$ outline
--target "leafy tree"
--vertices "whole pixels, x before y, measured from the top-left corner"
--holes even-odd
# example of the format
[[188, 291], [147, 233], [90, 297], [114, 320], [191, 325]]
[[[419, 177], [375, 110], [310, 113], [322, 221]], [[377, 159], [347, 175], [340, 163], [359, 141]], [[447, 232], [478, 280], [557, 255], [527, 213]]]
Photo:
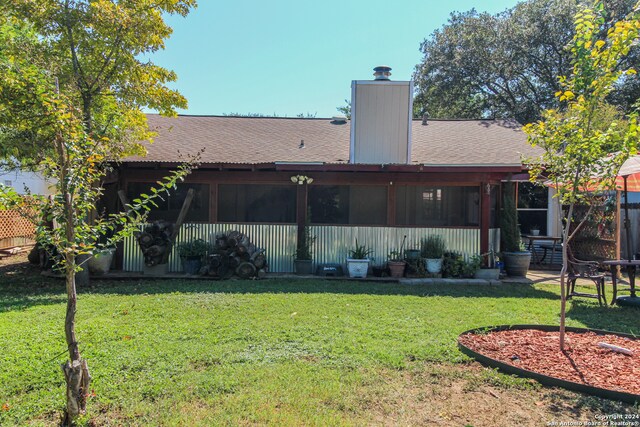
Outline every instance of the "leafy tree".
[[[561, 88], [556, 76], [570, 74], [572, 65], [571, 54], [565, 47], [573, 38], [573, 18], [579, 7], [575, 0], [528, 0], [496, 15], [471, 11], [452, 14], [448, 23], [425, 39], [421, 45], [423, 60], [415, 69], [416, 93], [415, 105], [418, 113], [438, 118], [472, 118], [489, 117], [514, 118], [524, 124], [540, 118], [541, 110], [558, 107], [557, 99], [552, 95]], [[637, 78], [631, 76], [619, 82], [625, 89], [616, 91], [616, 104], [628, 109], [640, 92]], [[601, 30], [605, 34], [611, 22], [629, 12], [632, 6], [631, 0], [608, 1]], [[638, 62], [635, 55], [626, 57], [626, 61]]]
[[[87, 221], [88, 217], [95, 216], [95, 205], [102, 192], [99, 184], [112, 163], [125, 153], [142, 152], [138, 141], [152, 136], [141, 108], [148, 107], [166, 114], [175, 114], [174, 107], [186, 105], [184, 98], [163, 84], [176, 78], [173, 73], [138, 59], [143, 54], [159, 49], [171, 31], [162, 21], [162, 13], [186, 13], [195, 2], [172, 0], [155, 3], [148, 1], [123, 2], [101, 1], [47, 1], [37, 2], [17, 0], [9, 4], [3, 2], [0, 8], [6, 14], [0, 24], [0, 158], [17, 167], [37, 169], [56, 184], [56, 196], [50, 201], [36, 196], [32, 200], [37, 212], [44, 212], [59, 226], [49, 229], [36, 217], [38, 241], [45, 243], [59, 254], [58, 265], [64, 270], [68, 297], [64, 330], [70, 359], [63, 367], [67, 386], [66, 422], [71, 425], [77, 416], [85, 411], [90, 378], [87, 363], [81, 357], [75, 330], [76, 296], [76, 272], [81, 269], [77, 259], [81, 255], [90, 255], [101, 248], [101, 237], [114, 233], [105, 244], [111, 246], [130, 233], [145, 217], [145, 212], [191, 170], [192, 165], [185, 165], [158, 183], [157, 187], [135, 200], [126, 212]], [[0, 205], [26, 212], [25, 200], [3, 185], [0, 189]]]
[[606, 100], [616, 90], [618, 82], [626, 76], [636, 75], [634, 68], [620, 68], [624, 57], [629, 54], [631, 47], [639, 41], [640, 21], [638, 12], [617, 21], [603, 34], [602, 29], [606, 22], [606, 11], [599, 2], [593, 9], [584, 9], [575, 16], [575, 35], [569, 48], [573, 58], [573, 67], [570, 76], [558, 78], [561, 88], [555, 94], [562, 109], [546, 109], [541, 121], [527, 125], [524, 129], [532, 145], [541, 147], [545, 152], [540, 159], [530, 159], [530, 179], [535, 182], [543, 178], [550, 180], [558, 191], [556, 199], [559, 208], [563, 205], [567, 206], [563, 220], [563, 264], [561, 272], [561, 293], [560, 346], [563, 351], [566, 309], [567, 252], [569, 244], [582, 223], [574, 224], [574, 208], [577, 203], [588, 202], [590, 191], [613, 189], [615, 175], [622, 163], [630, 154], [637, 151], [639, 142], [637, 109], [622, 118], [615, 119]]
[[[84, 130], [96, 144], [109, 144], [110, 159], [116, 159], [126, 154], [143, 154], [144, 150], [139, 142], [151, 138], [143, 108], [155, 109], [164, 115], [176, 115], [175, 108], [186, 108], [186, 100], [177, 91], [167, 88], [166, 83], [176, 80], [176, 74], [145, 60], [145, 56], [163, 48], [165, 40], [173, 30], [164, 22], [163, 14], [179, 14], [183, 16], [196, 4], [196, 0], [164, 0], [159, 2], [151, 0], [124, 1], [104, 0], [13, 0], [9, 2], [0, 2], [0, 13], [30, 24], [40, 39], [40, 43], [32, 47], [28, 57], [58, 79], [59, 92], [82, 112], [81, 118]], [[39, 135], [31, 129], [20, 131], [5, 129], [0, 133], [0, 157], [10, 164], [12, 159], [18, 159], [20, 166], [36, 165], [41, 157], [54, 149], [50, 140], [38, 140]]]
[[344, 106], [336, 107], [336, 110], [343, 115], [349, 119], [351, 119], [351, 101], [345, 99], [345, 104]]

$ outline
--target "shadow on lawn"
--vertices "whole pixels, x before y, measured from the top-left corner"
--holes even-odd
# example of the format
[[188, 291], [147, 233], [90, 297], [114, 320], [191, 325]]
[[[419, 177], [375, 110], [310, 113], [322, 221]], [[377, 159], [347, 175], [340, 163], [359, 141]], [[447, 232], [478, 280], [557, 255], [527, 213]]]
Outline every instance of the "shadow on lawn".
[[[140, 279], [128, 280], [93, 280], [88, 288], [78, 287], [79, 294], [119, 294], [123, 295], [180, 293], [192, 293], [291, 294], [295, 293], [316, 294], [329, 293], [353, 295], [386, 295], [426, 297], [437, 296], [460, 298], [516, 298], [559, 299], [557, 294], [525, 285], [407, 285], [392, 283], [340, 280], [304, 279], [283, 279], [251, 280], [159, 280]], [[15, 270], [13, 276], [0, 275], [0, 311], [23, 309], [35, 305], [63, 303], [66, 299], [64, 280], [41, 277], [36, 267], [18, 264], [20, 270]]]
[[633, 307], [607, 306], [600, 306], [595, 302], [581, 300], [573, 298], [569, 303], [567, 313], [567, 318], [578, 321], [590, 328], [640, 335], [640, 309]]
[[407, 285], [396, 283], [387, 283], [343, 280], [297, 279], [281, 278], [283, 279], [249, 280], [185, 280], [125, 281], [93, 281], [90, 289], [80, 289], [80, 292], [132, 294], [181, 292], [188, 293], [255, 293], [290, 294], [297, 293], [316, 294], [327, 293], [360, 295], [432, 296], [442, 296], [462, 298], [531, 298], [558, 299], [558, 294], [534, 288], [528, 285]]
[[620, 415], [629, 414], [637, 414], [637, 408], [632, 404], [614, 401], [593, 396], [576, 393], [578, 397], [574, 399], [567, 391], [560, 389], [551, 389], [546, 394], [549, 399], [553, 402], [549, 407], [552, 413], [556, 413], [560, 417], [564, 418], [568, 415], [572, 415], [576, 419], [584, 415], [585, 411], [590, 412], [596, 411], [602, 414], [616, 414]]

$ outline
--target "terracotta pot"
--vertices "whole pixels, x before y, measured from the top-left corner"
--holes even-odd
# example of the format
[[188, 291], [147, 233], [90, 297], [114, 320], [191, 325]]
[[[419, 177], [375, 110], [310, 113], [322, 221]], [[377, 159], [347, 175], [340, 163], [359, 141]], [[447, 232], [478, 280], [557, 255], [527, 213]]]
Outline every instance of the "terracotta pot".
[[390, 272], [390, 276], [396, 278], [403, 277], [406, 264], [406, 262], [402, 261], [388, 261], [388, 265]]

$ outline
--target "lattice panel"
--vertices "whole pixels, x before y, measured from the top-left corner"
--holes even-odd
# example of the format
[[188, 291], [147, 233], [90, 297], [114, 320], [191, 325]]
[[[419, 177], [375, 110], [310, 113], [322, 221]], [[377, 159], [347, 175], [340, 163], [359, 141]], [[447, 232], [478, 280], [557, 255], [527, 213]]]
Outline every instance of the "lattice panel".
[[33, 237], [35, 232], [34, 225], [27, 219], [21, 216], [18, 212], [11, 210], [4, 211], [0, 211], [0, 240], [8, 238], [19, 237]]
[[[615, 197], [603, 196], [593, 198], [592, 202], [594, 206], [589, 215], [585, 223], [571, 242], [571, 248], [576, 258], [584, 260], [594, 260], [599, 261], [609, 259], [616, 259], [616, 210]], [[580, 222], [585, 216], [589, 210], [588, 206], [576, 206], [574, 210], [574, 223], [571, 229]]]

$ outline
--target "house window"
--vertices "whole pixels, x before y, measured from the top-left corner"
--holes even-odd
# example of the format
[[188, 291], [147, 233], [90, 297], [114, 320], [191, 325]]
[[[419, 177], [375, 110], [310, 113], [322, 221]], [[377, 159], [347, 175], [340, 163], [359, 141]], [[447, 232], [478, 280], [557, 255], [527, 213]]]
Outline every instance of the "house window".
[[265, 185], [243, 184], [220, 184], [218, 188], [218, 221], [223, 222], [275, 223], [296, 223], [296, 187], [291, 185]]
[[4, 185], [7, 186], [12, 186], [12, 180], [4, 180]]
[[479, 205], [480, 195], [478, 187], [466, 187], [458, 186], [444, 187], [422, 186], [398, 186], [396, 190], [396, 221], [398, 225], [410, 225], [436, 227], [445, 226], [479, 226], [479, 216], [480, 212]]
[[311, 224], [342, 224], [365, 225], [384, 225], [387, 221], [387, 186], [353, 186], [339, 185], [333, 186], [313, 185], [308, 187], [308, 208]]
[[517, 193], [517, 202], [518, 220], [522, 234], [529, 234], [531, 229], [537, 226], [540, 230], [540, 235], [548, 235], [548, 227], [547, 223], [548, 211], [548, 196], [549, 188], [529, 182], [518, 182]]
[[[183, 183], [177, 184], [176, 189], [172, 189], [168, 195], [162, 194], [164, 200], [156, 199], [153, 201], [158, 205], [157, 207], [151, 206], [151, 210], [147, 218], [152, 221], [157, 220], [176, 221], [190, 188], [194, 189], [194, 194], [185, 222], [205, 222], [209, 221], [209, 207], [210, 187], [206, 184]], [[156, 186], [155, 183], [141, 182], [130, 182], [127, 186], [127, 195], [130, 201], [139, 197], [141, 193], [151, 194], [150, 188]]]

